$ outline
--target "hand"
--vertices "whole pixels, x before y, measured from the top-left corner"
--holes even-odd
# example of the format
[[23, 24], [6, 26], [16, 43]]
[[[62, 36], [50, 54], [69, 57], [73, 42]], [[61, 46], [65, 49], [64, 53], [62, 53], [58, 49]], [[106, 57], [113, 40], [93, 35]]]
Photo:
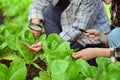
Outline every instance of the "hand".
[[83, 58], [84, 60], [88, 60], [98, 57], [110, 57], [110, 48], [87, 48], [85, 49], [84, 49], [75, 53], [72, 54], [72, 57], [75, 59], [79, 58]]
[[31, 45], [32, 46], [25, 45], [27, 48], [35, 53], [38, 53], [42, 48], [42, 42], [38, 42], [38, 43]]
[[75, 59], [79, 58], [83, 58], [85, 60], [89, 60], [94, 58], [97, 57], [98, 49], [99, 48], [87, 48], [85, 49], [84, 49], [72, 54], [72, 57]]
[[84, 33], [88, 38], [90, 41], [94, 41], [99, 40], [99, 39], [101, 35], [99, 31], [95, 29], [90, 29], [86, 31], [88, 33]]

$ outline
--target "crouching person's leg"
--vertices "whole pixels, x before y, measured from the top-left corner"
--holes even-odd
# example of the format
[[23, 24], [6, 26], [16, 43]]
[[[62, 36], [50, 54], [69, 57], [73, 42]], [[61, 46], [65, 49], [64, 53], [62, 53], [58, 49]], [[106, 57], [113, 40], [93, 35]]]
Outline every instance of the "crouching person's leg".
[[48, 35], [52, 33], [58, 33], [58, 34], [62, 31], [61, 24], [61, 20], [60, 22], [61, 18], [61, 15], [62, 11], [60, 7], [56, 7], [51, 4], [50, 5], [46, 7], [43, 11], [44, 22], [43, 20], [44, 24], [45, 33]]
[[108, 37], [108, 41], [109, 47], [119, 47], [120, 45], [120, 28], [116, 28], [114, 29], [109, 33]]

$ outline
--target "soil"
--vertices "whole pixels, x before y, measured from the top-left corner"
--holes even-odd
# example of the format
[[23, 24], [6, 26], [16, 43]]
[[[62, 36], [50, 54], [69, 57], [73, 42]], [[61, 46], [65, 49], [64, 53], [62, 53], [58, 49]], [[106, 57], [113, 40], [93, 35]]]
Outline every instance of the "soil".
[[9, 60], [0, 60], [0, 63], [4, 64], [9, 67], [10, 66], [10, 62], [13, 62]]
[[[25, 66], [27, 67], [27, 73], [26, 80], [33, 80], [34, 77], [39, 76], [39, 72], [40, 70], [36, 68], [32, 65], [27, 66], [29, 65]], [[46, 69], [46, 65], [45, 64], [42, 60], [39, 59], [34, 62], [39, 65], [41, 68], [45, 70]], [[11, 62], [13, 61], [5, 60], [0, 60], [0, 63], [4, 64], [9, 67]]]
[[[27, 73], [28, 71], [27, 78], [25, 79], [29, 80], [33, 80], [34, 77], [39, 76], [39, 74], [40, 70], [36, 68], [32, 65], [28, 66], [27, 67]], [[34, 62], [39, 65], [41, 68], [45, 70], [46, 68], [46, 64], [41, 60], [39, 59]]]

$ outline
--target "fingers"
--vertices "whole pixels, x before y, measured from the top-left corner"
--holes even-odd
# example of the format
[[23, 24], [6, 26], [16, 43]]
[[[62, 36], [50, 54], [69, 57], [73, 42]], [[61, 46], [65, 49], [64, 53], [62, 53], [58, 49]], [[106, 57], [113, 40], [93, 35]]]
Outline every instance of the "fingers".
[[34, 44], [30, 46], [26, 45], [24, 46], [35, 53], [39, 52], [42, 48], [42, 42], [38, 42], [37, 44]]
[[100, 33], [98, 30], [94, 29], [90, 29], [85, 32], [89, 33], [89, 35], [99, 35]]
[[88, 60], [86, 56], [82, 53], [77, 52], [77, 53], [72, 54], [72, 57], [75, 59], [81, 58], [85, 60]]
[[89, 35], [88, 37], [89, 41], [93, 42], [94, 40], [95, 42], [95, 36], [93, 35]]
[[38, 53], [42, 48], [42, 46], [35, 47], [31, 46], [27, 46], [29, 50], [33, 51], [34, 53]]
[[42, 42], [38, 42], [37, 44], [30, 45], [35, 48], [36, 47], [41, 47], [42, 46]]
[[85, 36], [87, 36], [89, 41], [91, 41], [91, 42], [96, 40], [96, 36], [92, 33], [84, 33]]
[[75, 60], [76, 59], [82, 57], [82, 56], [78, 51], [77, 53], [73, 53], [72, 56]]
[[88, 37], [89, 41], [91, 41], [92, 42], [98, 40], [100, 35], [100, 32], [98, 30], [94, 29], [90, 29], [86, 31], [88, 33], [83, 33]]

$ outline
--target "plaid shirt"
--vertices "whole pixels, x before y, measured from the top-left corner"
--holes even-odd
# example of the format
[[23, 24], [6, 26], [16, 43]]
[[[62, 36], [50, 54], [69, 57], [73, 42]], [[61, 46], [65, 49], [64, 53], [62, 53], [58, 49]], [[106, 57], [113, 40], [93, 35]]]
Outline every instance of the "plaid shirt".
[[[81, 32], [73, 28], [75, 26], [79, 28], [81, 28], [85, 30], [88, 29], [96, 29], [101, 31], [101, 33], [108, 33], [110, 30], [109, 22], [108, 20], [104, 6], [101, 0], [70, 0], [70, 2], [69, 6], [65, 9], [63, 13], [62, 12], [61, 21], [62, 29], [63, 31], [59, 34], [64, 41], [71, 41], [75, 40], [76, 36], [78, 38], [77, 42], [79, 42], [79, 43], [84, 45], [87, 44], [93, 44], [87, 39], [88, 38], [84, 36], [83, 37], [82, 32]], [[34, 0], [34, 2], [31, 6], [30, 9], [29, 20], [33, 18], [36, 18], [44, 20], [42, 13], [42, 10], [47, 6], [52, 3], [54, 5], [56, 5], [58, 1], [59, 0]], [[99, 43], [97, 42], [93, 42], [94, 44]]]

